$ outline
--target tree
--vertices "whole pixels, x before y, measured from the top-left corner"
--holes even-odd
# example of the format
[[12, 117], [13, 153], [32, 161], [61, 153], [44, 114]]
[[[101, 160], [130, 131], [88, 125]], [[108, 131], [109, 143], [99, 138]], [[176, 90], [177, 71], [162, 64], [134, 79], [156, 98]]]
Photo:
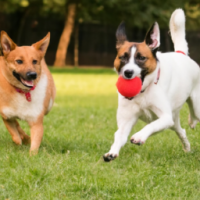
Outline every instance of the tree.
[[61, 35], [57, 50], [56, 55], [56, 59], [54, 63], [55, 66], [61, 67], [65, 66], [65, 62], [66, 58], [67, 50], [70, 40], [71, 34], [73, 30], [75, 18], [76, 8], [77, 5], [74, 3], [69, 3], [68, 6], [68, 11], [65, 18], [65, 23], [63, 31]]
[[169, 1], [152, 0], [148, 1], [148, 3], [144, 0], [139, 1], [127, 0], [111, 0], [107, 1], [103, 0], [96, 0], [92, 1], [88, 0], [82, 0], [80, 1], [76, 1], [76, 5], [71, 6], [70, 2], [68, 2], [68, 14], [66, 14], [65, 25], [60, 41], [56, 55], [55, 65], [60, 66], [64, 66], [65, 64], [67, 49], [72, 31], [74, 23], [78, 24], [79, 23], [89, 22], [92, 23], [98, 23], [117, 26], [121, 22], [119, 21], [125, 20], [128, 25], [140, 28], [149, 27], [154, 21], [158, 21], [161, 28], [165, 28], [168, 27], [169, 20], [172, 12], [177, 8], [182, 7], [186, 12], [188, 18], [193, 20], [189, 20], [188, 27], [196, 27], [195, 25], [200, 19], [200, 5], [197, 0], [193, 0], [193, 5], [186, 0], [167, 0]]
[[74, 32], [76, 40], [75, 45], [75, 59], [77, 65], [78, 51], [78, 25], [81, 23], [96, 23], [115, 26], [117, 26], [123, 19], [129, 27], [145, 28], [150, 26], [154, 21], [158, 22], [161, 28], [167, 28], [171, 14], [175, 9], [180, 7], [184, 9], [187, 16], [187, 29], [200, 29], [200, 7], [199, 0], [167, 0], [169, 1], [151, 0], [147, 1], [143, 0], [138, 1], [128, 0], [57, 0], [1, 0], [0, 12], [9, 13], [19, 12], [21, 16], [18, 32], [18, 36], [17, 43], [20, 44], [21, 33], [22, 33], [27, 16], [34, 15], [40, 15], [40, 16], [56, 14], [57, 17], [62, 17], [64, 22], [64, 26], [57, 49], [55, 64], [57, 66], [65, 66], [67, 51], [73, 29], [76, 27]]

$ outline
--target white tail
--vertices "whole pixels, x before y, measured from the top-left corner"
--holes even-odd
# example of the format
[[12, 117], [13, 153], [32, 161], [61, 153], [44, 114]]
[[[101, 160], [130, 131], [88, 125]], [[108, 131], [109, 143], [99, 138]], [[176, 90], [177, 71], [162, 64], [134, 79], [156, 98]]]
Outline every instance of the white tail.
[[175, 51], [181, 51], [188, 55], [188, 46], [187, 42], [185, 38], [185, 15], [183, 10], [181, 9], [177, 9], [172, 13], [171, 17], [169, 26], [170, 26], [171, 37], [174, 44], [174, 47]]

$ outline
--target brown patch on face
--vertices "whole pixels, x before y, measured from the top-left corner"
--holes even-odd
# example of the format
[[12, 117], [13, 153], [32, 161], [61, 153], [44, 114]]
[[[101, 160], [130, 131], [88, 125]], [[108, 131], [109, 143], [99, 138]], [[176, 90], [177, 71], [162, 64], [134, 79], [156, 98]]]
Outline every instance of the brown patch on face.
[[[157, 64], [157, 61], [151, 50], [146, 44], [145, 42], [141, 42], [143, 43], [139, 43], [136, 45], [136, 49], [135, 56], [134, 54], [136, 64], [144, 70], [146, 70], [148, 74], [152, 73], [156, 68]], [[142, 58], [143, 57], [145, 58]]]
[[40, 78], [41, 71], [41, 67], [40, 63], [42, 58], [39, 52], [34, 48], [30, 46], [26, 46], [22, 47], [17, 47], [6, 56], [5, 59], [7, 66], [4, 70], [4, 74], [6, 78], [8, 81], [9, 82], [16, 87], [18, 87], [25, 90], [28, 89], [28, 88], [21, 83], [13, 74], [13, 73], [17, 73], [19, 76], [25, 80], [27, 80], [27, 73], [30, 72], [35, 72], [37, 75], [37, 77], [34, 81], [33, 79], [34, 85], [36, 85]]
[[128, 57], [124, 59], [129, 59], [130, 57], [130, 53], [131, 53], [130, 51], [131, 47], [135, 45], [136, 43], [125, 41], [118, 50], [117, 55], [114, 61], [114, 66], [117, 72], [120, 72], [121, 68], [126, 64], [126, 60], [120, 59], [120, 57], [124, 57], [122, 56]]
[[[29, 90], [30, 88], [24, 85], [21, 80], [30, 81], [30, 79], [33, 83], [33, 86], [37, 84], [40, 78], [41, 72], [41, 61], [43, 58], [46, 52], [49, 42], [50, 37], [50, 33], [48, 33], [46, 37], [31, 46], [26, 46], [18, 47], [12, 40], [5, 32], [1, 32], [1, 43], [3, 50], [4, 58], [6, 65], [7, 66], [3, 69], [3, 73], [8, 82], [12, 85], [16, 87], [20, 88], [24, 90]], [[29, 75], [31, 72], [32, 76]]]

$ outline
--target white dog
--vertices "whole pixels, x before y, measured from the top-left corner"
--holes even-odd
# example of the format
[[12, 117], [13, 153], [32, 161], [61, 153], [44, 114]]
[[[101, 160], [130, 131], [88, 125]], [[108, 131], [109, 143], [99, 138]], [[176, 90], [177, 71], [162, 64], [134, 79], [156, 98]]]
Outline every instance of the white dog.
[[141, 78], [143, 83], [142, 88], [142, 92], [132, 99], [128, 99], [119, 94], [118, 95], [118, 102], [117, 119], [118, 129], [115, 134], [114, 142], [109, 152], [104, 155], [104, 160], [109, 161], [115, 159], [119, 154], [120, 149], [126, 142], [133, 125], [140, 119], [148, 123], [143, 129], [136, 133], [131, 138], [131, 143], [140, 145], [144, 143], [148, 137], [155, 133], [168, 128], [172, 129], [176, 132], [182, 143], [185, 151], [190, 151], [190, 144], [187, 138], [185, 130], [181, 128], [179, 114], [181, 108], [186, 101], [190, 109], [189, 123], [192, 129], [200, 119], [200, 106], [199, 102], [200, 98], [200, 71], [199, 67], [188, 55], [188, 47], [185, 38], [185, 16], [182, 9], [176, 9], [172, 15], [170, 21], [170, 30], [175, 49], [175, 52], [165, 53], [156, 52], [160, 44], [160, 38], [159, 27], [157, 23], [154, 24], [147, 33], [147, 34], [143, 43], [128, 42], [126, 37], [124, 24], [122, 23], [118, 28], [116, 33], [117, 41], [117, 49], [118, 53], [114, 63], [115, 68], [121, 76], [127, 79], [131, 79], [137, 76]]

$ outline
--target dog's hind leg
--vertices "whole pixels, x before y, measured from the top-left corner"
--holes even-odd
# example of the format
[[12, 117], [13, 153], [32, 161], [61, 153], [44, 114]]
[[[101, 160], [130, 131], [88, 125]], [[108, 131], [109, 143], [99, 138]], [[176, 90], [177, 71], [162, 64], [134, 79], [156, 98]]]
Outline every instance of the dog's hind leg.
[[174, 125], [171, 129], [175, 131], [182, 143], [184, 151], [187, 152], [191, 151], [190, 150], [190, 144], [187, 138], [185, 129], [182, 128], [180, 124], [179, 111], [175, 113], [174, 120]]
[[22, 144], [22, 140], [18, 131], [16, 124], [16, 120], [9, 120], [3, 119], [3, 121], [12, 138], [13, 142], [14, 142], [18, 145], [21, 145]]
[[191, 98], [190, 97], [187, 101], [187, 102], [189, 109], [190, 113], [188, 117], [188, 121], [189, 125], [192, 129], [194, 129], [198, 121], [197, 117], [195, 115], [195, 110], [193, 109], [195, 109], [193, 105], [193, 102]]
[[16, 120], [16, 126], [22, 140], [23, 144], [26, 144], [24, 145], [29, 144], [30, 144], [30, 138], [24, 131], [20, 126], [18, 122]]
[[200, 77], [199, 80], [198, 80], [196, 85], [187, 101], [187, 103], [189, 107], [190, 112], [189, 119], [189, 124], [191, 128], [194, 128], [198, 121], [199, 123], [200, 119], [200, 106], [199, 102], [200, 96]]

